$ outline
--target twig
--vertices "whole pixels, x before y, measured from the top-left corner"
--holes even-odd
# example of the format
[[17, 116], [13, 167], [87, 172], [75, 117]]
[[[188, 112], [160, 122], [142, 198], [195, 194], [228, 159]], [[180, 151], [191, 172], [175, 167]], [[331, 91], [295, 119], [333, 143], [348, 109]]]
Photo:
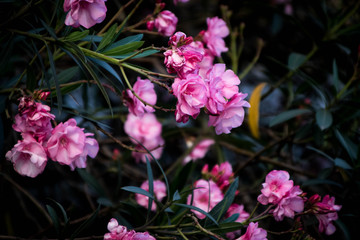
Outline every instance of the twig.
[[225, 239], [210, 231], [202, 227], [195, 216], [191, 215], [191, 217], [194, 221], [197, 228], [203, 232], [219, 240], [225, 240]]

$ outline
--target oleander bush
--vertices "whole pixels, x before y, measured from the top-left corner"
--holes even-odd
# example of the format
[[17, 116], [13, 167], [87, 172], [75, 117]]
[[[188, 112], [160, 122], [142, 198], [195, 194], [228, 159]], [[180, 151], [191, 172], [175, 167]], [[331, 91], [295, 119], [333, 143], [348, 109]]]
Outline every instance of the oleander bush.
[[360, 194], [360, 155], [359, 151], [360, 129], [360, 88], [360, 0], [248, 0], [238, 1], [198, 0], [136, 1], [74, 0], [54, 1], [32, 0], [0, 1], [0, 41], [1, 45], [0, 82], [0, 144], [1, 148], [0, 177], [1, 201], [0, 216], [0, 239], [236, 239], [240, 240], [291, 239], [356, 239], [360, 212], [358, 201]]

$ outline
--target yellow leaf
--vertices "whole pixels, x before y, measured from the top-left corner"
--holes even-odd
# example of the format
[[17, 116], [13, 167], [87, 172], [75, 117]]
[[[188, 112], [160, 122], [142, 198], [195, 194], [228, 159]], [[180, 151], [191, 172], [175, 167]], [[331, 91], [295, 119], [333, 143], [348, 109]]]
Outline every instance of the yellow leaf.
[[263, 89], [266, 85], [266, 83], [261, 83], [254, 89], [252, 93], [249, 101], [251, 108], [249, 108], [249, 113], [248, 115], [250, 132], [255, 138], [259, 139], [260, 135], [259, 130], [259, 109], [261, 97], [261, 93]]

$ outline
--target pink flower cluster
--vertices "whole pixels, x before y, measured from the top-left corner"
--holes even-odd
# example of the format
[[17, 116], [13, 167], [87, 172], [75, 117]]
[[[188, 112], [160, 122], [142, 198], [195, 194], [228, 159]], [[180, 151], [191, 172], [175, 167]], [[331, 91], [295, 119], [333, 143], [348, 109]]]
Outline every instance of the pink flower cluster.
[[[159, 203], [166, 195], [166, 187], [165, 183], [159, 180], [155, 180], [154, 182], [153, 180], [153, 191], [156, 198]], [[141, 194], [136, 194], [136, 200], [138, 204], [146, 208], [148, 208], [149, 197], [146, 196]], [[149, 183], [147, 179], [140, 187], [141, 188], [147, 191], [149, 191]], [[157, 207], [153, 200], [151, 209], [152, 211], [156, 211]]]
[[[244, 117], [244, 107], [250, 107], [249, 103], [243, 99], [248, 95], [239, 93], [239, 88], [240, 80], [232, 70], [226, 70], [225, 64], [212, 64], [214, 54], [211, 51], [204, 48], [202, 42], [193, 42], [192, 37], [187, 37], [183, 32], [176, 32], [169, 40], [170, 49], [164, 52], [165, 58], [164, 62], [169, 73], [176, 73], [178, 77], [172, 85], [173, 93], [178, 100], [175, 113], [176, 121], [184, 123], [188, 121], [190, 116], [195, 119], [199, 114], [202, 108], [205, 108], [205, 112], [209, 114], [208, 126], [214, 126], [217, 134], [225, 133], [228, 134], [232, 128], [238, 127], [242, 124]], [[217, 22], [223, 20], [216, 18], [209, 22]], [[216, 34], [215, 30], [207, 30], [215, 36]]]
[[109, 222], [107, 226], [107, 228], [109, 232], [104, 235], [104, 240], [157, 240], [147, 232], [137, 232], [133, 230], [129, 231], [125, 226], [119, 225], [116, 219], [112, 218]]
[[311, 197], [310, 197], [308, 201], [312, 205], [311, 208], [315, 214], [315, 215], [319, 222], [319, 232], [325, 232], [326, 235], [330, 235], [334, 233], [336, 229], [332, 222], [338, 219], [337, 211], [341, 210], [342, 205], [335, 205], [335, 198], [328, 195], [325, 196], [321, 202], [321, 197], [317, 194], [316, 194]]
[[273, 210], [273, 214], [276, 221], [282, 221], [285, 216], [290, 218], [294, 218], [295, 212], [302, 212], [304, 209], [304, 201], [302, 197], [301, 198], [302, 191], [298, 186], [294, 186], [293, 181], [291, 180], [288, 172], [280, 170], [272, 170], [266, 177], [265, 183], [263, 183], [263, 189], [261, 190], [262, 194], [259, 195], [257, 199], [261, 204], [266, 205], [271, 204], [275, 205], [275, 209]]
[[255, 223], [251, 222], [249, 225], [245, 234], [236, 240], [267, 240], [267, 232], [263, 229], [258, 227], [258, 223], [257, 222]]
[[[189, 155], [185, 157], [183, 163], [186, 163], [192, 160], [196, 160], [204, 157], [208, 150], [210, 146], [214, 144], [214, 140], [212, 139], [205, 139], [201, 141], [194, 147]], [[192, 147], [193, 143], [194, 142], [188, 141], [186, 142], [189, 148]]]
[[208, 164], [205, 165], [202, 170], [202, 174], [205, 178], [209, 178], [213, 180], [222, 191], [226, 190], [229, 186], [233, 180], [234, 178], [233, 170], [231, 165], [229, 162], [225, 162], [218, 165], [218, 164], [214, 166], [210, 172], [208, 170]]
[[[238, 216], [236, 220], [234, 221], [237, 222], [241, 223], [244, 222], [250, 215], [250, 214], [244, 210], [244, 205], [241, 204], [241, 205], [234, 203], [232, 203], [225, 215], [226, 218], [228, 218], [232, 216], [233, 215], [238, 214]], [[227, 233], [226, 236], [229, 239], [234, 239], [241, 234], [241, 230], [237, 230], [237, 231]]]
[[[154, 20], [151, 20], [147, 22], [147, 30], [152, 31], [154, 27], [156, 28], [161, 35], [170, 37], [169, 36], [173, 35], [176, 30], [176, 26], [178, 21], [178, 19], [175, 14], [168, 10], [165, 10], [160, 12]], [[160, 4], [159, 8], [161, 9], [165, 6]]]
[[[13, 163], [14, 169], [20, 174], [25, 176], [34, 177], [43, 172], [47, 162], [47, 157], [62, 164], [69, 165], [72, 171], [76, 168], [86, 168], [86, 160], [88, 155], [93, 158], [97, 155], [99, 148], [97, 141], [88, 137], [94, 134], [82, 132], [84, 129], [78, 127], [75, 120], [71, 119], [64, 123], [61, 123], [53, 129], [50, 122], [56, 117], [49, 112], [51, 108], [36, 101], [28, 97], [24, 97], [20, 99], [19, 112], [15, 117], [15, 123], [12, 125], [14, 130], [20, 132], [23, 138], [6, 154], [6, 158]], [[38, 96], [44, 99], [49, 94], [41, 94]]]
[[161, 156], [163, 150], [164, 149], [160, 146], [164, 144], [164, 139], [161, 137], [162, 127], [161, 123], [157, 120], [155, 115], [152, 113], [144, 113], [143, 116], [139, 117], [131, 113], [129, 113], [126, 121], [124, 125], [124, 129], [130, 138], [133, 143], [136, 145], [135, 149], [139, 151], [133, 151], [132, 155], [138, 163], [141, 159], [142, 162], [146, 162], [147, 157], [149, 161], [153, 160], [150, 154], [146, 153], [146, 149], [150, 151], [153, 156], [157, 159]]
[[101, 23], [105, 19], [107, 10], [105, 3], [106, 0], [65, 0], [63, 6], [65, 12], [68, 12], [65, 20], [65, 24], [69, 26], [77, 27], [82, 26], [86, 28], [90, 28], [97, 23]]
[[[142, 80], [139, 76], [133, 87], [133, 91], [143, 100], [147, 103], [151, 104], [152, 105], [156, 104], [157, 98], [156, 91], [155, 93], [153, 82], [152, 84], [150, 80], [146, 79]], [[124, 103], [128, 108], [130, 113], [134, 114], [136, 116], [141, 117], [143, 116], [145, 112], [153, 112], [156, 110], [150, 106], [147, 105], [147, 106], [136, 97], [130, 89], [127, 89], [124, 93]]]

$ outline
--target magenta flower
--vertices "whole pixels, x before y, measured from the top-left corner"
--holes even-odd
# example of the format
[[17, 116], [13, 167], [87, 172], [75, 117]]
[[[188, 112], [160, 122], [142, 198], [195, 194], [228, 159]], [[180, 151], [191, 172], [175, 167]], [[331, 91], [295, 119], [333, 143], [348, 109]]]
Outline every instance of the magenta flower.
[[135, 232], [134, 230], [128, 231], [128, 230], [125, 226], [119, 225], [116, 219], [112, 218], [109, 222], [107, 226], [107, 228], [109, 232], [104, 235], [104, 240], [156, 240], [155, 238], [151, 236], [148, 232]]
[[239, 78], [236, 76], [232, 70], [226, 70], [225, 64], [214, 64], [212, 69], [208, 71], [207, 76], [205, 81], [207, 81], [209, 85], [210, 96], [207, 104], [206, 105], [208, 111], [212, 114], [219, 114], [219, 112], [223, 111], [228, 99], [232, 98], [239, 90], [238, 86], [240, 82]]
[[[187, 204], [190, 205], [190, 204], [203, 210], [206, 212], [212, 211], [210, 210], [223, 199], [223, 194], [219, 187], [211, 180], [208, 181], [201, 179], [195, 182], [194, 187], [193, 194], [188, 196], [187, 200]], [[192, 210], [198, 218], [202, 219], [205, 218], [205, 215], [195, 210]]]
[[263, 188], [262, 191], [261, 189], [262, 194], [258, 196], [257, 200], [262, 204], [264, 205], [271, 204], [276, 204], [280, 202], [283, 197], [292, 189], [293, 185], [293, 181], [289, 180], [290, 176], [288, 172], [280, 170], [274, 170], [267, 174], [265, 181], [266, 182], [262, 184]]
[[[166, 187], [165, 183], [159, 180], [155, 180], [154, 182], [153, 180], [153, 188], [154, 194], [156, 198], [159, 202], [166, 196]], [[141, 194], [136, 194], [136, 200], [138, 204], [146, 208], [148, 208], [148, 205], [149, 197], [145, 196]], [[140, 187], [141, 188], [147, 191], [149, 191], [149, 183], [147, 179]], [[157, 207], [154, 201], [153, 201], [151, 209], [152, 211], [156, 211]]]
[[46, 165], [47, 159], [46, 153], [42, 145], [33, 138], [28, 134], [24, 134], [24, 140], [18, 142], [11, 150], [6, 153], [6, 159], [12, 162], [15, 170], [21, 175], [30, 177], [35, 178], [38, 174], [42, 173]]
[[228, 134], [232, 128], [238, 127], [243, 123], [245, 111], [244, 113], [244, 107], [250, 107], [250, 104], [246, 101], [244, 99], [248, 94], [237, 93], [226, 103], [223, 110], [218, 115], [214, 116], [210, 115], [209, 118], [208, 126], [214, 126], [216, 134], [218, 135], [222, 133]]
[[199, 71], [199, 75], [203, 77], [204, 78], [206, 78], [207, 74], [210, 69], [212, 69], [214, 60], [214, 56], [209, 49], [206, 49], [201, 41], [195, 41], [189, 44], [191, 46], [199, 50], [204, 53], [202, 61], [199, 64], [198, 62]]
[[[245, 211], [244, 212], [244, 207], [243, 205], [239, 205], [235, 203], [232, 203], [225, 215], [226, 218], [228, 218], [235, 214], [238, 214], [238, 216], [235, 222], [239, 222], [240, 223], [246, 220], [250, 215], [250, 214]], [[237, 230], [232, 232], [226, 233], [226, 237], [229, 239], [234, 239], [241, 234], [241, 230]]]
[[165, 10], [158, 14], [156, 20], [155, 18], [154, 24], [157, 29], [159, 33], [165, 36], [170, 36], [175, 32], [178, 19], [171, 11]]
[[274, 217], [276, 221], [282, 221], [284, 217], [285, 216], [290, 218], [294, 218], [295, 214], [295, 212], [302, 212], [304, 209], [304, 200], [298, 195], [302, 194], [302, 190], [297, 186], [293, 186], [287, 193], [277, 204], [277, 205], [273, 212]]
[[224, 162], [219, 165], [215, 165], [212, 169], [210, 173], [213, 179], [220, 188], [223, 189], [229, 186], [230, 184], [231, 178], [233, 178], [233, 170], [231, 164], [228, 162]]
[[68, 12], [65, 20], [65, 24], [69, 26], [77, 27], [82, 26], [86, 28], [90, 28], [97, 23], [101, 23], [105, 19], [107, 10], [105, 3], [106, 0], [65, 0], [63, 7], [65, 12]]
[[207, 23], [208, 27], [207, 31], [204, 32], [203, 39], [207, 46], [214, 56], [216, 56], [220, 57], [222, 52], [225, 52], [229, 50], [226, 46], [225, 48], [225, 43], [223, 39], [224, 38], [229, 35], [229, 30], [224, 20], [217, 17], [213, 17], [215, 18], [207, 18]]
[[341, 210], [342, 205], [335, 205], [335, 197], [331, 197], [328, 195], [325, 196], [321, 202], [320, 203], [321, 198], [320, 196], [316, 194], [309, 199], [309, 203], [310, 202], [314, 203], [313, 208], [315, 212], [315, 215], [319, 222], [319, 232], [325, 232], [326, 235], [330, 235], [334, 233], [336, 229], [332, 222], [338, 219], [338, 216], [337, 211]]
[[[147, 79], [142, 80], [139, 76], [133, 87], [134, 92], [142, 99], [146, 102], [152, 105], [155, 105], [157, 100], [157, 96], [154, 87], [153, 83], [149, 80]], [[152, 112], [156, 111], [150, 106], [146, 106], [134, 95], [130, 89], [127, 89], [124, 93], [124, 102], [127, 107], [128, 107], [130, 113], [140, 117], [146, 112]]]
[[15, 117], [15, 122], [12, 127], [15, 131], [23, 133], [30, 134], [34, 138], [40, 143], [42, 143], [47, 140], [51, 133], [52, 129], [51, 122], [55, 117], [54, 115], [50, 113], [50, 107], [39, 102], [35, 102], [28, 98], [24, 97], [20, 99], [19, 108], [19, 113]]
[[175, 114], [177, 122], [184, 122], [184, 123], [188, 120], [188, 116], [192, 116], [195, 119], [198, 115], [200, 113], [200, 109], [205, 106], [206, 102], [207, 102], [209, 93], [207, 85], [203, 79], [199, 75], [193, 74], [188, 74], [185, 79], [182, 80], [177, 77], [172, 85], [173, 92], [178, 100]]
[[264, 229], [260, 228], [258, 228], [258, 224], [257, 222], [255, 223], [251, 222], [249, 225], [245, 234], [236, 240], [267, 240], [267, 233]]
[[[212, 139], [205, 139], [201, 141], [193, 148], [193, 149], [189, 155], [184, 159], [183, 163], [186, 163], [192, 160], [196, 160], [204, 157], [208, 150], [210, 146], [214, 144], [216, 142]], [[189, 149], [193, 144], [193, 142], [187, 142]]]
[[83, 129], [78, 127], [75, 119], [69, 119], [67, 122], [58, 124], [53, 130], [52, 134], [47, 143], [47, 148], [48, 154], [51, 159], [60, 163], [61, 164], [69, 165], [73, 171], [75, 167], [86, 167], [86, 159], [87, 155], [93, 158], [97, 155], [99, 148], [98, 144], [96, 140], [88, 137], [94, 135], [89, 133], [85, 134], [83, 131]]

